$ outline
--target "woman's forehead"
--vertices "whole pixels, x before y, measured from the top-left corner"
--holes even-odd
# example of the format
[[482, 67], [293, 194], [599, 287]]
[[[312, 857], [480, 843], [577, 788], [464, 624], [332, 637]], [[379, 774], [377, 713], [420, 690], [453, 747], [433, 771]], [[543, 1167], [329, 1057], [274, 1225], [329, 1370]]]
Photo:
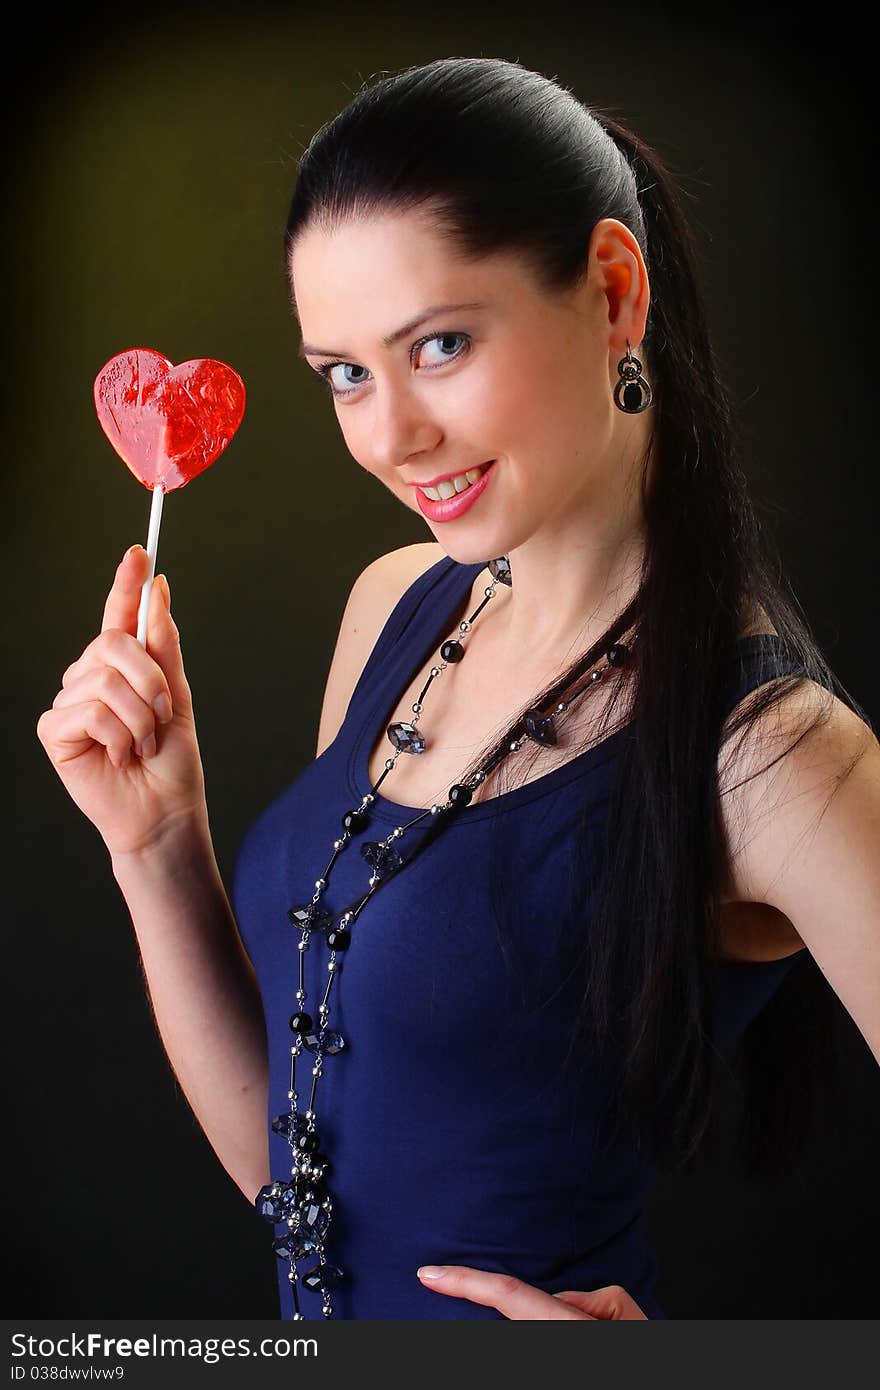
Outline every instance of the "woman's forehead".
[[290, 254], [290, 284], [293, 306], [306, 337], [317, 341], [335, 328], [340, 314], [347, 323], [353, 314], [375, 329], [379, 317], [378, 333], [385, 347], [430, 306], [486, 309], [533, 288], [523, 260], [513, 253], [498, 252], [476, 258], [466, 257], [413, 212], [347, 222], [332, 228], [311, 227], [300, 236]]

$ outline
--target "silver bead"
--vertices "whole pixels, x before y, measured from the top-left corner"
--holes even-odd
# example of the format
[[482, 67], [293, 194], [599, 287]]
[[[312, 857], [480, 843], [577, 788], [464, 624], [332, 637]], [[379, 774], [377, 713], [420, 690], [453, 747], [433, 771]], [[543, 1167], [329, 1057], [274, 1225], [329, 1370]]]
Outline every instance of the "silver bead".
[[398, 826], [393, 830], [392, 834], [392, 838], [396, 838], [401, 836], [405, 833], [402, 827]]
[[432, 666], [430, 670], [431, 677], [437, 677], [440, 673], [440, 669], [436, 666]]
[[557, 711], [561, 712], [565, 710], [566, 706], [564, 702], [562, 702], [557, 705]]
[[484, 591], [484, 597], [492, 597], [494, 594], [494, 585], [490, 586], [487, 586]]
[[312, 1075], [318, 1078], [321, 1074], [321, 1069], [317, 1066], [312, 1067]]
[[343, 845], [345, 841], [338, 839], [333, 842], [334, 849], [339, 850]]
[[300, 1002], [304, 1001], [306, 997], [306, 991], [299, 989], [295, 993], [295, 998]]
[[459, 625], [459, 630], [462, 632], [467, 632], [470, 628], [470, 623], [466, 620], [462, 620]]
[[291, 1320], [305, 1320], [305, 1315], [301, 1313], [294, 1313]]
[[329, 973], [333, 973], [338, 969], [337, 964], [335, 960], [330, 960], [327, 965], [327, 969]]
[[518, 740], [514, 740], [510, 743], [509, 747], [511, 751], [518, 751], [521, 746], [521, 742]]
[[286, 1223], [291, 1230], [296, 1226], [297, 1222], [295, 1217], [288, 1218]]
[[411, 709], [413, 713], [417, 715], [421, 712], [422, 708], [421, 704], [417, 701], [412, 704]]
[[438, 804], [433, 804], [430, 809], [433, 816], [439, 813], [441, 808]]
[[306, 1120], [312, 1120], [316, 1117], [314, 1111], [308, 1108], [304, 1113]]
[[315, 888], [319, 890], [323, 890], [326, 886], [326, 882], [323, 878], [319, 878], [319, 879], [315, 881]]
[[287, 1094], [287, 1099], [292, 1100], [296, 1098], [296, 1092], [290, 1089]]
[[306, 939], [301, 939], [297, 945], [297, 949], [302, 952], [306, 951], [308, 948], [308, 943]]
[[601, 679], [602, 675], [601, 670], [596, 670], [591, 673], [590, 677], [590, 681], [594, 683]]
[[362, 805], [365, 806], [370, 804], [375, 801], [375, 796], [371, 793], [367, 793], [364, 797]]
[[[297, 1274], [295, 1270], [291, 1267], [287, 1275], [288, 1280], [292, 1283], [297, 1283]], [[298, 1315], [294, 1315], [295, 1318]]]

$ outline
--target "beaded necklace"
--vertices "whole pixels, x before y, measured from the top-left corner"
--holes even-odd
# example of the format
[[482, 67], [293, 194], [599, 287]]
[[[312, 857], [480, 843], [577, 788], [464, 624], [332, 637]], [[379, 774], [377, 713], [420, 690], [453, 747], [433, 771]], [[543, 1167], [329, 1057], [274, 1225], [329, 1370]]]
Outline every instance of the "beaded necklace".
[[[303, 1320], [298, 1287], [320, 1294], [323, 1318], [332, 1317], [332, 1292], [345, 1278], [344, 1270], [330, 1261], [324, 1247], [334, 1207], [326, 1179], [332, 1165], [323, 1151], [316, 1124], [315, 1098], [325, 1059], [345, 1052], [345, 1039], [328, 1027], [331, 991], [351, 942], [353, 924], [382, 883], [405, 867], [419, 850], [403, 859], [394, 844], [428, 816], [438, 829], [471, 801], [473, 793], [495, 767], [529, 740], [546, 746], [557, 743], [556, 719], [611, 667], [624, 665], [630, 649], [614, 642], [583, 685], [546, 713], [533, 706], [522, 716], [522, 730], [466, 780], [452, 784], [443, 803], [437, 803], [391, 831], [385, 840], [362, 843], [361, 854], [371, 868], [367, 893], [336, 916], [320, 905], [336, 859], [369, 824], [369, 807], [402, 753], [421, 755], [429, 745], [417, 727], [428, 690], [445, 669], [465, 657], [464, 636], [495, 593], [498, 584], [513, 585], [507, 556], [488, 562], [492, 580], [475, 612], [459, 623], [459, 635], [445, 640], [439, 648], [440, 663], [432, 666], [422, 690], [412, 706], [412, 720], [389, 724], [386, 734], [396, 751], [359, 806], [342, 815], [342, 836], [334, 841], [332, 854], [309, 903], [287, 909], [288, 922], [299, 931], [296, 1007], [288, 1022], [294, 1039], [290, 1052], [289, 1108], [272, 1119], [271, 1128], [288, 1141], [291, 1153], [291, 1178], [274, 1180], [259, 1190], [254, 1203], [259, 1216], [286, 1229], [272, 1242], [277, 1257], [288, 1262], [296, 1320]], [[326, 986], [317, 1009], [317, 1022], [306, 1010], [305, 958], [313, 936], [323, 937], [329, 951]], [[313, 1057], [308, 1107], [301, 1112], [296, 1084], [296, 1063], [305, 1051]], [[296, 1265], [300, 1260], [316, 1261], [301, 1275]]]

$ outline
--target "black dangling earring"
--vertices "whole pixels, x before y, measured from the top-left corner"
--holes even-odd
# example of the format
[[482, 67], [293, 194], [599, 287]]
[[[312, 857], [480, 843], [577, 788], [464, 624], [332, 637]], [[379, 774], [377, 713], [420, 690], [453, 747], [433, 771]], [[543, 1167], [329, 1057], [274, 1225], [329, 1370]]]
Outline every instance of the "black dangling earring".
[[619, 360], [617, 368], [620, 378], [614, 389], [614, 404], [625, 413], [640, 413], [645, 410], [653, 403], [653, 393], [650, 385], [642, 373], [642, 362], [633, 355], [628, 339], [626, 345], [626, 357]]

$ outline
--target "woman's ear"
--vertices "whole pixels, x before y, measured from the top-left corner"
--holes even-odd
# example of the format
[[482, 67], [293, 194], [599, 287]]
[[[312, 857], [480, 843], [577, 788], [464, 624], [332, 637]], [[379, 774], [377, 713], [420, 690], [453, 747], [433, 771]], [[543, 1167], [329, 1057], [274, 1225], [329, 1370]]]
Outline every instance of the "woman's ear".
[[607, 300], [608, 321], [612, 328], [608, 347], [619, 354], [625, 351], [627, 342], [635, 349], [644, 337], [650, 298], [650, 286], [642, 252], [633, 233], [617, 219], [604, 218], [597, 223], [591, 235], [588, 256], [588, 273], [592, 275]]

